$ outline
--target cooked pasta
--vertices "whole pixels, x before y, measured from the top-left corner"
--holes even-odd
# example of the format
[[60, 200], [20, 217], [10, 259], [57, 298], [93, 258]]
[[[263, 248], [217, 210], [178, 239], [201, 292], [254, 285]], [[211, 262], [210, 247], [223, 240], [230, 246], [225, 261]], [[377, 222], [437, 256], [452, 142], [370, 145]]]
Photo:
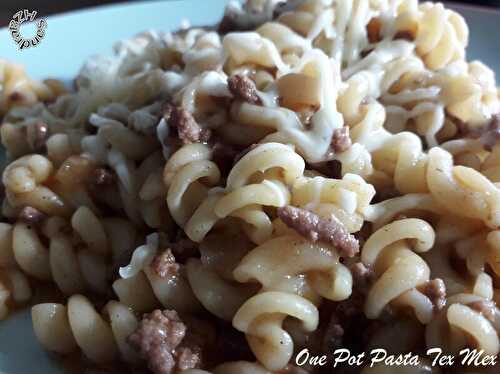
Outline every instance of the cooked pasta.
[[[366, 241], [361, 258], [364, 264], [369, 267], [373, 267], [379, 278], [373, 285], [368, 294], [365, 306], [365, 313], [368, 318], [377, 318], [389, 302], [393, 301], [399, 305], [407, 305], [414, 309], [418, 319], [424, 324], [429, 322], [432, 318], [433, 306], [430, 300], [415, 288], [429, 281], [430, 269], [424, 261], [409, 250], [402, 241], [406, 239], [415, 242], [415, 252], [425, 252], [431, 249], [434, 243], [434, 236], [433, 229], [425, 221], [416, 219], [402, 219], [387, 225], [377, 231]], [[402, 279], [394, 284], [393, 279]]]
[[24, 66], [1, 59], [0, 62], [0, 114], [4, 115], [11, 108], [17, 106], [28, 106], [33, 105], [39, 101], [48, 101], [53, 100], [58, 96], [62, 94], [66, 91], [62, 83], [56, 80], [48, 79], [42, 82], [36, 81], [31, 79], [26, 72]]
[[[304, 170], [304, 160], [289, 147], [278, 143], [268, 143], [256, 147], [235, 164], [227, 178], [226, 187], [209, 187], [218, 183], [220, 179], [220, 170], [215, 162], [205, 159], [197, 159], [204, 154], [206, 158], [210, 152], [205, 149], [200, 154], [198, 148], [192, 152], [193, 145], [183, 146], [166, 165], [164, 173], [165, 184], [169, 187], [167, 194], [167, 204], [174, 219], [184, 230], [189, 238], [196, 242], [200, 242], [214, 225], [220, 220], [230, 216], [240, 218], [245, 224], [246, 232], [255, 243], [262, 243], [272, 235], [272, 221], [263, 211], [262, 207], [281, 207], [289, 203], [290, 197], [289, 189]], [[196, 159], [190, 162], [181, 158], [186, 154]], [[201, 178], [206, 180], [209, 186], [198, 183]], [[197, 196], [202, 198], [196, 203]], [[176, 173], [170, 177], [177, 168]]]
[[[494, 355], [498, 354], [499, 345], [497, 332], [498, 328], [494, 321], [488, 320], [491, 316], [483, 313], [483, 311], [477, 308], [489, 300], [488, 299], [474, 294], [456, 294], [447, 300], [448, 306], [428, 326], [426, 330], [426, 341], [428, 346], [438, 346], [442, 347], [444, 351], [452, 353], [457, 351], [467, 346], [467, 339], [472, 339], [477, 347], [487, 353]], [[493, 315], [499, 312], [497, 309], [492, 310]]]
[[[500, 353], [500, 148], [500, 98], [494, 72], [480, 62], [465, 59], [470, 31], [461, 15], [437, 3], [400, 0], [248, 0], [243, 3], [231, 1], [217, 30], [212, 28], [186, 28], [174, 33], [145, 32], [116, 45], [114, 56], [91, 58], [82, 68], [71, 91], [55, 80], [35, 81], [17, 64], [0, 60], [0, 134], [8, 159], [2, 173], [4, 222], [0, 224], [0, 319], [31, 302], [34, 331], [44, 349], [75, 358], [81, 372], [151, 372], [155, 374], [268, 374], [337, 372], [376, 373], [455, 373], [496, 372], [497, 366], [480, 368], [458, 363], [450, 367], [425, 352], [433, 347], [453, 356], [477, 348], [485, 358]], [[332, 361], [338, 348], [369, 357], [372, 349], [385, 349], [389, 355], [414, 354], [416, 365], [369, 362], [319, 365], [320, 356]], [[295, 360], [306, 349], [311, 356], [304, 365]]]
[[126, 341], [127, 336], [135, 330], [138, 324], [137, 319], [131, 311], [123, 305], [114, 301], [110, 301], [106, 308], [109, 318], [109, 323], [97, 312], [89, 300], [83, 296], [76, 294], [69, 298], [67, 306], [59, 304], [40, 304], [33, 306], [32, 315], [35, 334], [45, 348], [51, 351], [66, 355], [79, 347], [89, 359], [98, 363], [112, 362], [119, 354], [128, 362], [136, 362], [139, 358]]

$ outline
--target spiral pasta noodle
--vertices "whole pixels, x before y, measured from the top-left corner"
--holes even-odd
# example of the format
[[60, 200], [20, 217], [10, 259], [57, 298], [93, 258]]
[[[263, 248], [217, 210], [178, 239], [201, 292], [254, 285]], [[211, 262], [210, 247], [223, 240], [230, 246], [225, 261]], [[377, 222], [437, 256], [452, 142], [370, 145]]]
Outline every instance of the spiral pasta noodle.
[[[293, 343], [291, 337], [281, 326], [286, 316], [291, 316], [300, 320], [303, 324], [306, 331], [312, 331], [316, 329], [318, 322], [318, 313], [314, 305], [305, 298], [289, 293], [273, 291], [269, 291], [257, 295], [247, 301], [238, 311], [233, 319], [233, 323], [238, 330], [246, 333], [249, 344], [261, 362], [265, 363], [266, 367], [272, 370], [283, 368], [290, 359], [293, 352]], [[254, 322], [258, 317], [259, 323]]]
[[127, 266], [120, 268], [119, 272], [120, 278], [114, 281], [113, 286], [114, 291], [122, 303], [129, 306], [135, 310], [144, 312], [152, 309], [160, 304], [167, 308], [185, 311], [196, 311], [199, 307], [199, 303], [194, 296], [187, 280], [184, 274], [173, 273], [166, 276], [161, 276], [153, 270], [151, 263], [159, 250], [160, 242], [160, 238], [158, 234], [151, 234], [146, 239], [146, 243], [140, 246], [133, 251], [130, 262]]
[[[120, 219], [114, 220], [99, 220], [92, 211], [85, 207], [80, 207], [71, 218], [71, 223], [59, 217], [53, 217], [44, 222], [39, 233], [33, 226], [20, 221], [11, 227], [4, 225], [3, 254], [2, 267], [5, 267], [10, 277], [15, 277], [19, 269], [29, 276], [39, 280], [48, 281], [53, 281], [64, 294], [70, 295], [88, 290], [105, 295], [108, 290], [107, 279], [109, 261], [120, 256], [127, 247], [121, 247], [117, 237], [121, 235], [126, 240], [133, 240], [135, 235], [133, 227], [126, 221]], [[124, 228], [131, 230], [128, 234], [123, 232]], [[44, 245], [45, 240], [49, 242], [48, 246]], [[111, 239], [117, 244], [110, 244]]]
[[[426, 340], [428, 345], [432, 345], [439, 344], [446, 351], [452, 353], [457, 351], [467, 346], [468, 342], [464, 335], [469, 334], [472, 336], [472, 343], [487, 354], [497, 355], [499, 349], [498, 332], [498, 327], [474, 307], [474, 303], [479, 304], [483, 303], [489, 299], [473, 294], [468, 294], [464, 293], [455, 295], [448, 299], [448, 306], [432, 323], [428, 325], [426, 332]], [[498, 313], [497, 309], [493, 309], [493, 313]]]
[[[207, 159], [209, 152], [200, 145], [188, 145], [178, 151], [167, 164], [164, 171], [164, 179], [169, 188], [167, 195], [167, 202], [174, 219], [179, 224], [183, 226], [186, 233], [193, 241], [200, 242], [217, 221], [231, 216], [244, 220], [247, 233], [254, 242], [261, 243], [272, 234], [272, 222], [262, 209], [262, 206], [273, 206], [278, 207], [286, 205], [290, 199], [288, 188], [304, 172], [304, 161], [288, 147], [277, 143], [268, 143], [257, 147], [244, 156], [236, 163], [228, 176], [225, 189], [220, 187], [208, 188], [197, 181], [204, 177], [210, 185], [217, 184], [220, 178], [220, 171], [215, 163]], [[206, 196], [194, 209], [182, 201], [188, 200], [192, 202], [196, 195]], [[283, 178], [276, 178], [272, 173], [273, 169], [283, 169]], [[194, 160], [190, 162], [184, 158], [184, 154]], [[179, 172], [170, 177], [175, 169]]]
[[[429, 281], [430, 269], [422, 259], [410, 251], [401, 240], [410, 239], [416, 240], [415, 252], [426, 252], [433, 246], [434, 238], [434, 231], [426, 222], [413, 219], [398, 220], [376, 231], [367, 241], [363, 249], [362, 258], [363, 263], [368, 266], [374, 266], [381, 275], [369, 291], [365, 306], [365, 312], [368, 318], [376, 318], [387, 304], [397, 299], [404, 304], [408, 303], [415, 311], [418, 319], [423, 323], [428, 323], [432, 317], [433, 307], [430, 300], [416, 290], [416, 287]], [[395, 277], [399, 279], [405, 279], [396, 285], [391, 283]]]
[[32, 314], [35, 334], [43, 346], [50, 351], [62, 354], [68, 354], [77, 349], [81, 349], [87, 358], [96, 363], [112, 362], [119, 354], [130, 363], [138, 362], [139, 358], [126, 341], [126, 337], [135, 330], [138, 322], [133, 313], [125, 306], [117, 302], [112, 301], [105, 307], [110, 318], [110, 322], [106, 321], [95, 309], [88, 299], [80, 295], [74, 295], [69, 298], [67, 305], [55, 304], [39, 304], [33, 307]]

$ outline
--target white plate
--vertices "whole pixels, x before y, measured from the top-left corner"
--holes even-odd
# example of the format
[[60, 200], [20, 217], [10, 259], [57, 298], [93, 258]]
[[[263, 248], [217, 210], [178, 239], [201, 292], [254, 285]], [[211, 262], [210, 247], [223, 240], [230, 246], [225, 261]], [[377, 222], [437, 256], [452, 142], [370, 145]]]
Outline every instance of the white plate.
[[[92, 54], [101, 53], [111, 53], [112, 43], [148, 29], [169, 30], [177, 29], [183, 20], [190, 20], [193, 25], [212, 25], [220, 19], [226, 0], [173, 0], [165, 2], [149, 2], [129, 5], [107, 6], [47, 18], [46, 36], [37, 47], [22, 51], [18, 49], [7, 30], [0, 31], [0, 56], [10, 60], [23, 63], [32, 77], [39, 78], [54, 77], [64, 79], [73, 79], [84, 60]], [[56, 363], [39, 347], [33, 334], [29, 312], [23, 312], [15, 315], [5, 322], [0, 323], [0, 373], [17, 374], [48, 373], [61, 373]], [[468, 60], [480, 59], [500, 74], [500, 37], [499, 32], [500, 12], [473, 7], [456, 6], [455, 8], [466, 18], [471, 31], [470, 46], [468, 50]]]

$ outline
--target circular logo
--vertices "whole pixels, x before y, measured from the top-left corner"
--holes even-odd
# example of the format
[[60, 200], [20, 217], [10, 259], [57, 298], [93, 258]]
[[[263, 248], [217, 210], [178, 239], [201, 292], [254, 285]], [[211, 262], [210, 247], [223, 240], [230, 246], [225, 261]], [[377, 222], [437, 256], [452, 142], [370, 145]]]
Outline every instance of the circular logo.
[[25, 38], [21, 35], [20, 28], [23, 23], [28, 22], [34, 22], [38, 11], [30, 11], [27, 9], [16, 12], [9, 23], [9, 29], [14, 42], [18, 45], [19, 49], [24, 49], [34, 47], [40, 43], [43, 38], [45, 34], [45, 30], [47, 26], [47, 22], [43, 19], [39, 19], [36, 24], [37, 29], [35, 37], [29, 38]]

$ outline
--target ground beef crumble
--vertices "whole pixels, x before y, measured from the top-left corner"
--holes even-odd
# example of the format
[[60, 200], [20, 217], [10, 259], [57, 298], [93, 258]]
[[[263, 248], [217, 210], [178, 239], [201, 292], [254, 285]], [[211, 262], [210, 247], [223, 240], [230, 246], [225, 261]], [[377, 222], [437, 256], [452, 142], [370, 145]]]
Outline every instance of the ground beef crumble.
[[323, 219], [316, 214], [307, 210], [291, 206], [285, 206], [277, 210], [278, 217], [288, 226], [295, 230], [296, 232], [314, 242], [319, 241], [323, 241], [331, 244], [337, 248], [345, 256], [352, 257], [359, 252], [359, 243], [338, 220], [329, 220]]
[[432, 280], [430, 280], [423, 285], [417, 288], [425, 295], [428, 296], [432, 303], [436, 311], [438, 311], [443, 309], [446, 303], [446, 288], [445, 284], [443, 280], [439, 278]]
[[164, 116], [169, 126], [173, 128], [177, 129], [179, 139], [185, 144], [201, 142], [203, 143], [208, 141], [211, 135], [211, 130], [203, 128], [198, 124], [191, 113], [184, 108], [180, 106], [168, 105], [164, 112]]
[[257, 93], [257, 89], [255, 83], [248, 77], [240, 74], [236, 74], [228, 78], [228, 88], [235, 98], [252, 104], [260, 104], [261, 101]]
[[180, 370], [185, 370], [200, 367], [202, 358], [201, 355], [201, 347], [195, 344], [190, 344], [186, 338], [187, 328], [174, 310], [156, 310], [149, 314], [144, 315], [137, 330], [128, 337], [129, 344], [139, 352], [142, 358], [146, 360], [149, 368], [154, 374], [173, 374]]
[[177, 274], [179, 270], [179, 265], [176, 261], [171, 249], [169, 248], [155, 256], [152, 261], [150, 266], [155, 274], [156, 274], [161, 278], [165, 278]]

